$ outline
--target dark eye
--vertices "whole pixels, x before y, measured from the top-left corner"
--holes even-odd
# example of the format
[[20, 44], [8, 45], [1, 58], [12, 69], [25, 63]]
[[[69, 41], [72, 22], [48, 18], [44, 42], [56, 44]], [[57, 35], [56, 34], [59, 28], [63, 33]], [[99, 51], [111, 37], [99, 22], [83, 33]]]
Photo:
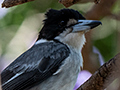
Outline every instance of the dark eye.
[[64, 26], [65, 22], [63, 21], [62, 20], [59, 24], [59, 26]]

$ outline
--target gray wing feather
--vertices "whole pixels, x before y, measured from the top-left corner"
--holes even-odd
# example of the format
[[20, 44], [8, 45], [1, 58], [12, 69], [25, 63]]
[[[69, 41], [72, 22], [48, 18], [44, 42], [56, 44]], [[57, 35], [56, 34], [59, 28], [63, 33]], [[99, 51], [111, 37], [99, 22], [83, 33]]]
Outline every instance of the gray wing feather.
[[64, 59], [68, 57], [70, 52], [67, 46], [58, 42], [48, 42], [44, 43], [35, 45], [27, 51], [20, 56], [12, 63], [5, 69], [3, 71], [1, 74], [1, 76], [2, 86], [3, 90], [28, 90], [28, 88], [32, 87], [42, 82], [48, 78], [54, 73], [58, 70], [61, 64], [64, 60]]

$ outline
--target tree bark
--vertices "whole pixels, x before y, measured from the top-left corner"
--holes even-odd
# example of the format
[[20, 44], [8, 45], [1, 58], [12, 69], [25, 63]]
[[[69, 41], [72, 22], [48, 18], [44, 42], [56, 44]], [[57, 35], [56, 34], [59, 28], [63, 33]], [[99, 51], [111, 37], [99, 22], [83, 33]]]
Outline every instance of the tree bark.
[[14, 6], [28, 2], [33, 1], [35, 0], [4, 0], [4, 2], [2, 4], [2, 9], [4, 7], [8, 8]]
[[86, 81], [83, 85], [82, 85], [76, 90], [103, 90], [104, 89], [111, 83], [116, 79], [119, 77], [120, 77], [120, 53], [118, 54], [113, 58], [107, 62], [102, 66], [92, 75], [90, 79]]

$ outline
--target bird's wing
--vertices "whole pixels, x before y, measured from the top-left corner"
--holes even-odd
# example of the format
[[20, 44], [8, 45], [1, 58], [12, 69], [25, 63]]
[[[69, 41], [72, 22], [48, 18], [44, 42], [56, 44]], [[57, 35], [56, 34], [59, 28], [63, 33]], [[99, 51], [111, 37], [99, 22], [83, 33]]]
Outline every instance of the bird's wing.
[[3, 90], [27, 90], [32, 87], [38, 84], [39, 84], [51, 76], [58, 70], [61, 65], [62, 62], [68, 57], [70, 52], [66, 45], [62, 44], [58, 42], [45, 42], [47, 43], [38, 44], [34, 45], [34, 46], [24, 53], [19, 57], [5, 69], [3, 71], [1, 74], [2, 86]]

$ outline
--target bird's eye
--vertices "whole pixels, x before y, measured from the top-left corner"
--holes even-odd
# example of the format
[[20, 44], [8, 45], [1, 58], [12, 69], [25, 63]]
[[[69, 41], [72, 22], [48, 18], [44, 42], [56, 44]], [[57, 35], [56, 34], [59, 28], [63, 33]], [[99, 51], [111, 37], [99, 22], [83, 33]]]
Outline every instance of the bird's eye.
[[64, 26], [65, 22], [63, 21], [62, 20], [59, 24], [59, 26]]

